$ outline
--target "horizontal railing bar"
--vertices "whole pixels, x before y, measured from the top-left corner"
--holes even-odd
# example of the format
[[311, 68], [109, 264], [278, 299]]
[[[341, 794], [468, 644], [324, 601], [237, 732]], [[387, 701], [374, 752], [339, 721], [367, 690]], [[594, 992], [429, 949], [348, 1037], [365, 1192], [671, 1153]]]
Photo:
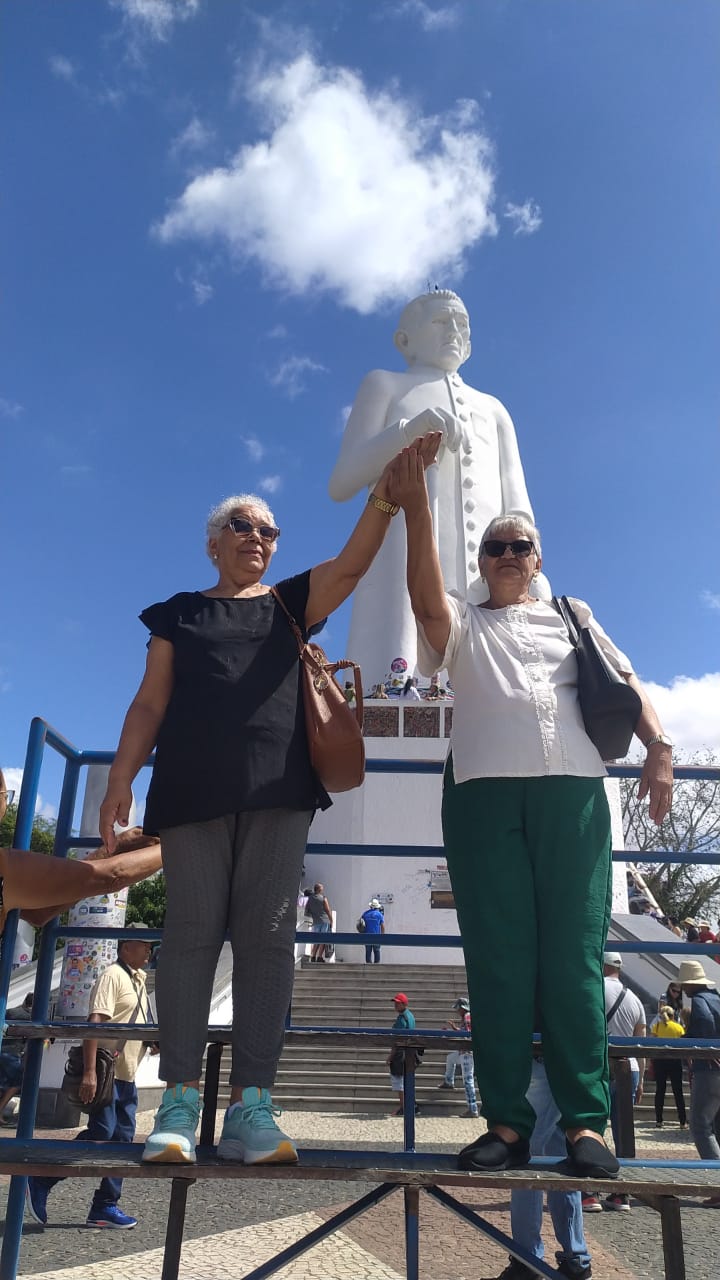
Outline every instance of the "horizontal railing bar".
[[[286, 1031], [284, 1043], [294, 1045], [326, 1043], [331, 1037], [335, 1045], [351, 1044], [361, 1040], [372, 1045], [383, 1045], [467, 1048], [470, 1038], [467, 1034], [429, 1028], [417, 1028], [412, 1032], [398, 1032], [382, 1027], [341, 1027], [308, 1025], [294, 1026]], [[720, 1056], [720, 1041], [717, 1037], [700, 1039], [667, 1039], [656, 1037], [611, 1037], [608, 1042], [612, 1057], [641, 1056], [667, 1056], [667, 1050], [674, 1050], [673, 1056], [709, 1058]], [[9, 1034], [18, 1039], [54, 1039], [62, 1041], [97, 1037], [97, 1025], [83, 1022], [52, 1021], [44, 1023], [10, 1021], [7, 1025]], [[156, 1024], [113, 1024], [103, 1024], [103, 1040], [147, 1040], [153, 1038], [148, 1034], [159, 1030]], [[223, 1025], [212, 1025], [207, 1030], [208, 1043], [230, 1043], [233, 1028]], [[543, 1052], [541, 1039], [532, 1041], [532, 1051], [537, 1054]]]
[[[371, 844], [324, 842], [308, 842], [306, 852], [313, 855], [331, 855], [370, 857], [408, 857], [434, 860], [446, 858], [443, 845], [417, 845]], [[659, 864], [669, 864], [716, 865], [720, 864], [720, 853], [705, 853], [701, 856], [693, 852], [657, 851], [650, 853], [644, 853], [638, 850], [612, 850], [612, 860], [619, 863], [636, 862]]]

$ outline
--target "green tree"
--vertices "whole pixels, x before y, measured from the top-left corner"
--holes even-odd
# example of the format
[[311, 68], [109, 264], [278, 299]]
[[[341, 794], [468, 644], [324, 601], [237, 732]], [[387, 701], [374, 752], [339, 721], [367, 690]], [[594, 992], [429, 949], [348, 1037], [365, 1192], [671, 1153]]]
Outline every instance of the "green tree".
[[128, 894], [128, 904], [126, 916], [126, 924], [137, 923], [143, 923], [152, 928], [163, 928], [166, 910], [166, 884], [163, 872], [158, 872], [156, 875], [131, 887]]
[[[53, 850], [56, 828], [56, 822], [36, 815], [33, 824], [30, 845], [30, 849], [36, 852], [51, 854]], [[9, 847], [13, 845], [13, 837], [17, 816], [17, 805], [9, 805], [4, 817], [0, 821], [0, 847]]]
[[[664, 913], [679, 919], [707, 915], [720, 908], [720, 872], [701, 863], [702, 855], [720, 853], [720, 780], [680, 780], [675, 783], [672, 811], [659, 828], [649, 819], [646, 800], [639, 804], [637, 797], [638, 780], [621, 779], [620, 786], [625, 843], [630, 859], [635, 862]], [[698, 856], [698, 863], [643, 863], [642, 854], [687, 852]], [[689, 759], [675, 759], [674, 764], [720, 767], [720, 756], [708, 750], [693, 753]]]

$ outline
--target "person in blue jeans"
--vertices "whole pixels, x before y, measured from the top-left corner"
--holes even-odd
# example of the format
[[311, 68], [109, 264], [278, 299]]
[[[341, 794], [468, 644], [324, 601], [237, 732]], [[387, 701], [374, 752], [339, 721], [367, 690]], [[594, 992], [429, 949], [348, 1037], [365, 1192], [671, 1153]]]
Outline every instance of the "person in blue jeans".
[[[439, 1089], [450, 1090], [455, 1089], [455, 1077], [457, 1068], [460, 1067], [467, 1100], [467, 1111], [463, 1114], [463, 1118], [477, 1118], [478, 1108], [474, 1078], [474, 1059], [471, 1047], [467, 1051], [453, 1050], [447, 1053], [443, 1080]], [[457, 1016], [446, 1024], [444, 1028], [471, 1033], [471, 1017], [468, 997], [460, 997], [454, 1002], [452, 1007]]]
[[[151, 1021], [144, 970], [150, 956], [151, 944], [141, 938], [120, 940], [117, 960], [100, 975], [90, 995], [90, 1023], [147, 1023]], [[130, 1039], [121, 1044], [116, 1060], [113, 1099], [108, 1105], [89, 1112], [87, 1127], [77, 1135], [77, 1140], [132, 1143], [134, 1139], [138, 1098], [134, 1076], [146, 1050], [142, 1040]], [[95, 1192], [86, 1225], [95, 1227], [130, 1229], [137, 1225], [137, 1219], [119, 1208], [122, 1179], [104, 1177]], [[26, 1202], [31, 1216], [43, 1227], [48, 1221], [47, 1207], [48, 1195], [61, 1178], [29, 1177]], [[84, 1072], [78, 1091], [82, 1101], [89, 1105], [97, 1090], [96, 1058], [98, 1041], [87, 1039], [83, 1042]], [[140, 930], [145, 926], [129, 926]]]
[[[584, 1235], [581, 1195], [578, 1191], [555, 1191], [547, 1193], [548, 1207], [559, 1249], [556, 1253], [559, 1275], [575, 1280], [589, 1280], [592, 1274], [591, 1257]], [[565, 1136], [559, 1125], [560, 1113], [550, 1090], [542, 1058], [536, 1055], [533, 1060], [531, 1082], [527, 1097], [537, 1117], [530, 1143], [531, 1156], [566, 1156]], [[542, 1238], [543, 1192], [530, 1190], [513, 1190], [511, 1194], [511, 1232], [513, 1240], [540, 1261], [545, 1256]], [[536, 1272], [516, 1258], [510, 1258], [509, 1264], [497, 1280], [532, 1280]]]
[[[700, 1158], [706, 1160], [720, 1160], [720, 1146], [717, 1135], [717, 1125], [720, 1120], [720, 1058], [710, 1059], [696, 1058], [692, 1063], [690, 1114], [690, 1130]], [[683, 960], [679, 968], [678, 981], [684, 992], [691, 1000], [691, 1011], [686, 1034], [689, 1039], [720, 1039], [720, 1001], [715, 982], [708, 978], [703, 966], [699, 961]], [[720, 1196], [714, 1195], [704, 1202], [707, 1206], [720, 1207]]]
[[[384, 921], [384, 914], [378, 899], [372, 898], [368, 909], [362, 914], [361, 918], [365, 923], [364, 931], [367, 938], [379, 936], [385, 932]], [[379, 942], [374, 942], [367, 941], [365, 948], [365, 963], [380, 963], [381, 949]]]

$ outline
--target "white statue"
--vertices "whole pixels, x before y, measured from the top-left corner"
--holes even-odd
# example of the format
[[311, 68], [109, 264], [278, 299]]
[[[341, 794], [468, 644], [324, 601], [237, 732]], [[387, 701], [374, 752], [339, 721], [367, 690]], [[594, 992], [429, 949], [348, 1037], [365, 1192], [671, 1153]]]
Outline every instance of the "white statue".
[[[430, 431], [441, 431], [444, 438], [436, 466], [429, 469], [428, 478], [435, 532], [446, 588], [478, 604], [488, 596], [478, 570], [479, 539], [493, 516], [513, 510], [533, 519], [512, 419], [503, 405], [494, 397], [478, 391], [464, 382], [457, 371], [471, 353], [468, 311], [457, 294], [445, 289], [421, 295], [404, 308], [393, 340], [409, 365], [407, 372], [371, 371], [363, 380], [353, 405], [328, 490], [335, 501], [345, 501], [377, 480], [387, 462], [406, 445]], [[410, 676], [416, 670], [416, 630], [405, 583], [406, 548], [404, 522], [397, 518], [371, 568], [355, 590], [347, 652], [361, 666], [365, 688], [384, 679], [394, 658], [405, 658]], [[547, 581], [536, 583], [538, 595], [549, 596]]]

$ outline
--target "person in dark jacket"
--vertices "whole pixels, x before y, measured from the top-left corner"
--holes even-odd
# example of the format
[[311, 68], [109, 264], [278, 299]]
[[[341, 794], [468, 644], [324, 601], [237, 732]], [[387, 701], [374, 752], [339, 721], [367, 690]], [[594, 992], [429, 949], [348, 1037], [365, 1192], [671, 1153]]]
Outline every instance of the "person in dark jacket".
[[[717, 1058], [697, 1058], [693, 1060], [690, 1111], [690, 1130], [701, 1159], [720, 1160], [720, 1145], [716, 1136], [715, 1124], [720, 1112], [720, 1050]], [[708, 979], [702, 964], [698, 961], [684, 960], [679, 967], [678, 981], [684, 992], [691, 1000], [691, 1010], [687, 1030], [688, 1039], [714, 1039], [720, 1042], [720, 998], [715, 983]]]

